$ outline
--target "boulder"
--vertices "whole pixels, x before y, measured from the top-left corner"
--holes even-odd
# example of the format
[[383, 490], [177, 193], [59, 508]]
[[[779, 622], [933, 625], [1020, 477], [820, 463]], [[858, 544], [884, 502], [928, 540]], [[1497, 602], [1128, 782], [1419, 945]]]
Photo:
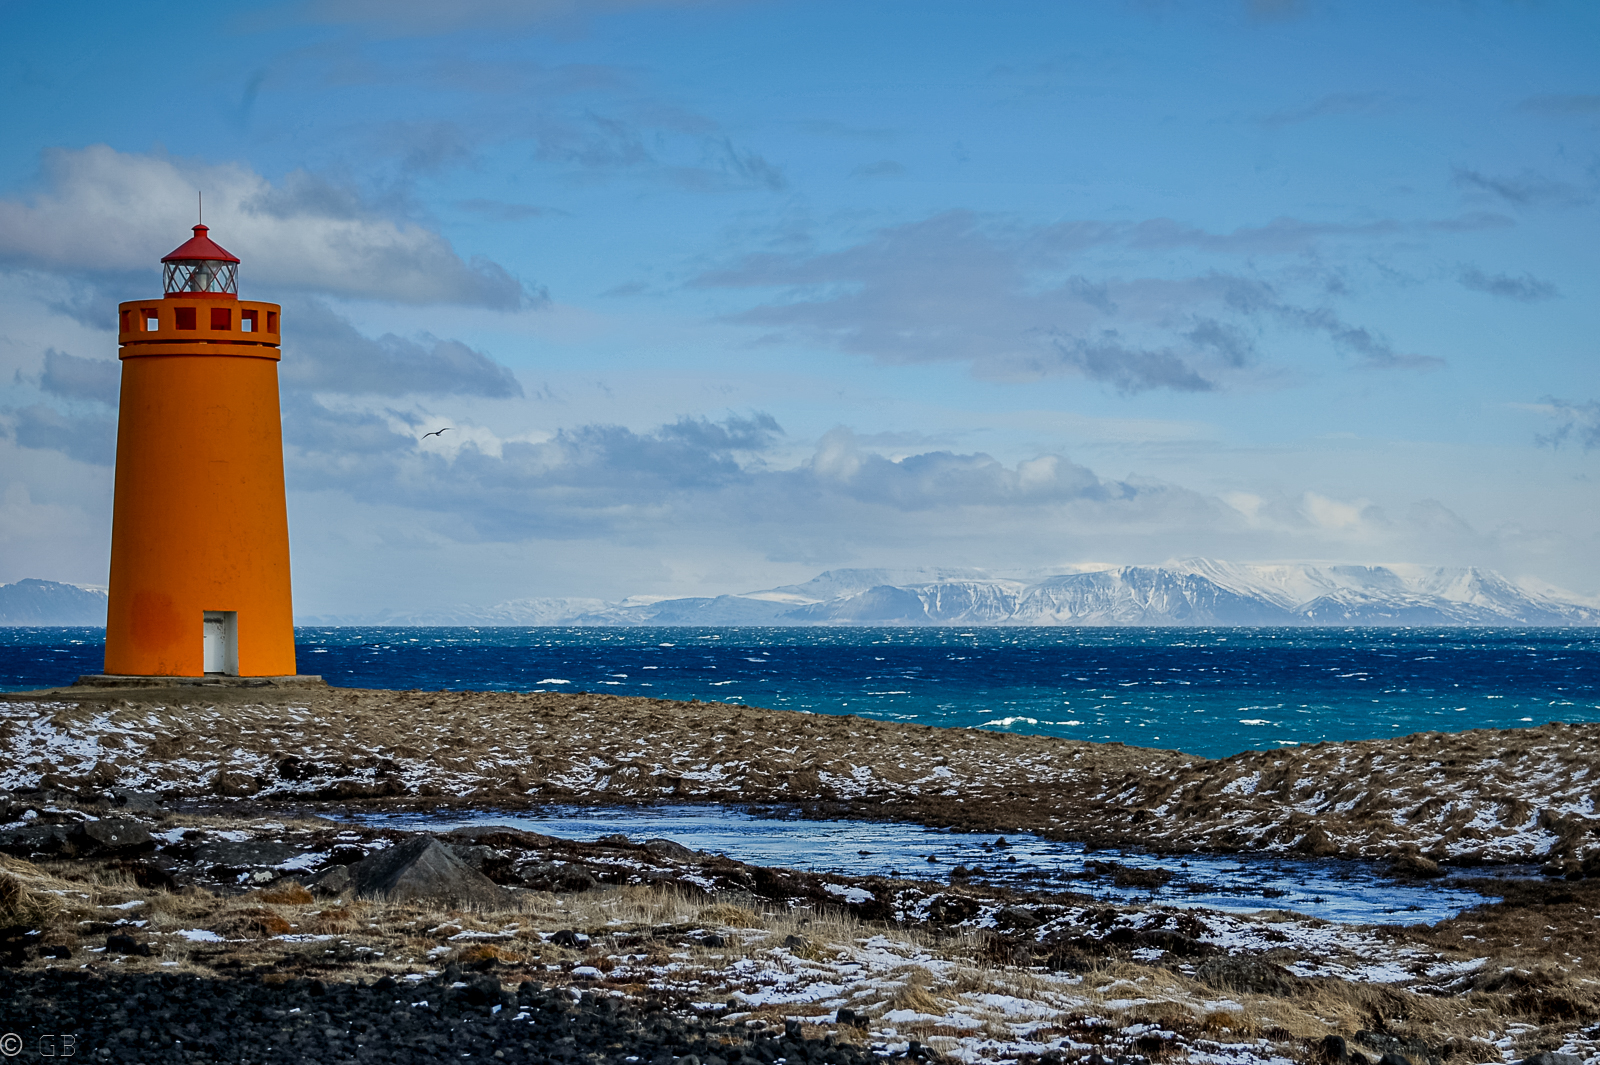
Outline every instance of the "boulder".
[[147, 828], [137, 820], [120, 817], [108, 817], [75, 825], [69, 839], [78, 857], [137, 854], [155, 849], [155, 844]]
[[146, 827], [132, 818], [109, 817], [72, 823], [44, 823], [32, 822], [0, 832], [0, 850], [18, 857], [53, 857], [76, 858], [130, 856], [153, 850], [155, 845]]
[[351, 882], [350, 867], [343, 865], [335, 865], [312, 878], [307, 885], [314, 895], [321, 897], [329, 897], [341, 895], [349, 888]]
[[1261, 959], [1243, 956], [1228, 956], [1205, 961], [1195, 968], [1196, 978], [1221, 990], [1267, 995], [1285, 996], [1293, 993], [1300, 980], [1281, 966]]
[[157, 793], [140, 792], [122, 788], [112, 788], [106, 792], [105, 799], [111, 805], [130, 812], [158, 815], [164, 813], [162, 796]]
[[230, 869], [274, 868], [280, 866], [305, 852], [290, 845], [270, 840], [247, 840], [243, 841], [221, 841], [205, 844], [195, 849], [195, 860], [214, 867], [218, 866]]
[[442, 900], [458, 905], [472, 904], [494, 906], [507, 902], [506, 891], [464, 863], [446, 846], [432, 836], [420, 835], [373, 854], [348, 868], [351, 887], [356, 895], [393, 901], [414, 900]]
[[578, 892], [590, 890], [599, 886], [598, 880], [582, 865], [549, 861], [520, 862], [514, 869], [514, 876], [526, 886], [538, 890], [553, 892]]
[[139, 940], [128, 934], [115, 933], [106, 938], [105, 949], [107, 953], [140, 956], [151, 956], [153, 952], [149, 943]]
[[1517, 1065], [1583, 1065], [1583, 1059], [1577, 1055], [1553, 1051], [1545, 1051], [1523, 1059]]
[[670, 839], [660, 838], [653, 838], [645, 841], [643, 845], [646, 851], [659, 858], [678, 863], [690, 863], [697, 860], [702, 856], [697, 852]]
[[1009, 930], [1027, 931], [1036, 928], [1041, 924], [1041, 919], [1032, 911], [1022, 906], [1003, 906], [994, 913], [994, 920], [997, 927]]

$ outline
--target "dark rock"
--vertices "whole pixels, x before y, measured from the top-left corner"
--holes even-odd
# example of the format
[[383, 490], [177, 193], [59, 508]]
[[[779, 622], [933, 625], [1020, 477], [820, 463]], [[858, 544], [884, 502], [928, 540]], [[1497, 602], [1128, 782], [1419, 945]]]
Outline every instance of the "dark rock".
[[134, 854], [154, 850], [155, 844], [147, 828], [140, 821], [123, 817], [109, 817], [76, 825], [69, 836], [76, 857], [96, 857]]
[[1256, 958], [1240, 956], [1230, 956], [1208, 960], [1196, 966], [1195, 978], [1220, 989], [1248, 993], [1281, 996], [1292, 994], [1300, 980], [1279, 965]]
[[593, 889], [599, 886], [598, 880], [582, 865], [549, 861], [523, 862], [514, 867], [513, 874], [516, 879], [529, 888], [553, 892], [579, 892]]
[[139, 956], [152, 956], [151, 946], [146, 942], [140, 941], [130, 935], [117, 933], [108, 936], [105, 943], [106, 951], [110, 953]]
[[1552, 1051], [1545, 1051], [1523, 1059], [1516, 1065], [1583, 1065], [1583, 1059], [1577, 1055]]
[[[1425, 1044], [1415, 1040], [1404, 1040], [1390, 1033], [1371, 1030], [1359, 1030], [1355, 1036], [1355, 1041], [1381, 1054], [1380, 1063], [1392, 1058], [1410, 1065], [1426, 1062], [1430, 1065], [1439, 1065], [1442, 1058]], [[1388, 1065], [1396, 1065], [1396, 1061], [1389, 1061]]]
[[1382, 1055], [1378, 1062], [1378, 1065], [1412, 1065], [1411, 1060], [1405, 1056], [1396, 1052], [1391, 1051]]
[[0, 832], [0, 850], [14, 856], [27, 858], [40, 857], [71, 856], [70, 841], [73, 825], [35, 822]]
[[503, 904], [507, 898], [505, 891], [480, 873], [468, 867], [447, 847], [432, 836], [420, 835], [378, 852], [347, 868], [355, 895], [396, 901], [411, 900], [446, 900], [458, 905], [478, 904], [491, 906]]
[[181, 888], [178, 880], [166, 869], [149, 861], [124, 859], [107, 863], [106, 870], [122, 872], [132, 878], [139, 887], [151, 890], [177, 891]]
[[837, 1024], [866, 1030], [869, 1026], [870, 1020], [867, 1015], [856, 1012], [849, 1007], [841, 1007], [837, 1010], [835, 1020]]
[[194, 850], [195, 861], [229, 870], [273, 868], [278, 867], [305, 852], [290, 845], [270, 840], [249, 840], [245, 841], [222, 841], [204, 844]]
[[1038, 927], [1041, 923], [1040, 919], [1031, 911], [1025, 908], [1016, 906], [1005, 906], [995, 912], [994, 919], [997, 926], [1003, 929], [1028, 930]]
[[343, 894], [349, 887], [351, 883], [350, 867], [343, 865], [336, 865], [318, 874], [307, 883], [307, 888], [320, 897], [333, 897]]
[[1317, 1049], [1319, 1059], [1330, 1065], [1367, 1065], [1368, 1059], [1359, 1052], [1351, 1050], [1343, 1037], [1338, 1035], [1328, 1035], [1322, 1040]]
[[148, 814], [164, 814], [162, 797], [158, 794], [134, 791], [120, 788], [112, 788], [105, 794], [112, 805], [128, 812]]
[[671, 861], [681, 863], [691, 863], [700, 858], [699, 854], [689, 848], [669, 839], [661, 838], [654, 838], [645, 841], [643, 845], [646, 850], [653, 855]]

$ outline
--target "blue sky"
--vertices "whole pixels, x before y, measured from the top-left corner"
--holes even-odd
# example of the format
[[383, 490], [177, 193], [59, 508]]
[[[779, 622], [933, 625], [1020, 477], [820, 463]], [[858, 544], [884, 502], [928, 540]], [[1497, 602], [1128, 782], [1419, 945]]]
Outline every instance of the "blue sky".
[[285, 304], [284, 407], [297, 608], [322, 615], [554, 595], [707, 594], [775, 586], [843, 566], [960, 566], [1024, 576], [1090, 563], [1156, 563], [1172, 557], [1478, 565], [1589, 596], [1600, 594], [1600, 376], [1595, 369], [1600, 9], [1581, 3], [1436, 0], [939, 4], [342, 0], [205, 6], [0, 4], [0, 72], [7, 104], [0, 148], [0, 579], [106, 580], [115, 406], [114, 303], [157, 291], [159, 257], [184, 239], [201, 189], [214, 238], [242, 258], [241, 293]]

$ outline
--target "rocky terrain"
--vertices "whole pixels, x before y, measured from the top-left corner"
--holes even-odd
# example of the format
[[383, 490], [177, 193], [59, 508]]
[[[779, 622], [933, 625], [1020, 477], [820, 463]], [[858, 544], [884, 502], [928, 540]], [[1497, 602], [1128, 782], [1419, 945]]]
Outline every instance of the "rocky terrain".
[[1419, 734], [1382, 741], [1326, 743], [1211, 760], [1173, 752], [979, 730], [948, 730], [859, 718], [582, 693], [393, 692], [322, 688], [291, 690], [189, 688], [13, 694], [0, 702], [0, 788], [132, 789], [174, 796], [333, 801], [382, 805], [710, 802], [792, 804], [819, 814], [892, 819], [994, 832], [1026, 831], [1109, 846], [1143, 846], [1166, 851], [1250, 851], [1400, 861], [1424, 873], [1436, 863], [1543, 863], [1578, 876], [1597, 872], [1600, 724], [1553, 725], [1517, 730]]
[[[153, 688], [13, 694], [0, 713], [0, 1015], [37, 1057], [66, 1045], [93, 1061], [416, 1061], [455, 1057], [664, 1065], [847, 1063], [884, 1058], [1035, 1062], [1481, 1062], [1600, 1063], [1600, 877], [1594, 877], [1594, 726], [1423, 736], [1207, 760], [1161, 751], [752, 709], [589, 695]], [[1059, 882], [999, 886], [960, 868], [914, 877], [853, 877], [751, 865], [661, 839], [566, 840], [490, 824], [426, 835], [350, 816], [362, 812], [666, 800], [784, 804], [817, 816], [879, 817], [1184, 852], [1207, 849], [1366, 856], [1423, 885], [1445, 865], [1511, 858], [1544, 863], [1545, 877], [1475, 881], [1484, 904], [1432, 925], [1342, 925], [1276, 909], [1245, 913], [1198, 908], [1161, 889], [1162, 871], [1095, 861], [1096, 874], [1150, 891], [1117, 903]]]
[[1484, 905], [1432, 926], [1347, 926], [1271, 909], [1248, 915], [1193, 908], [1172, 900], [1115, 906], [1075, 893], [1009, 891], [966, 881], [837, 876], [753, 866], [658, 839], [575, 842], [490, 825], [434, 836], [368, 827], [283, 806], [273, 814], [243, 803], [225, 817], [127, 791], [98, 796], [38, 791], [11, 795], [0, 864], [0, 1012], [28, 1048], [108, 1061], [417, 1061], [469, 1056], [498, 1060], [855, 1065], [870, 1059], [1050, 1062], [1409, 1062], [1600, 1061], [1600, 884], [1590, 881], [1486, 882]]

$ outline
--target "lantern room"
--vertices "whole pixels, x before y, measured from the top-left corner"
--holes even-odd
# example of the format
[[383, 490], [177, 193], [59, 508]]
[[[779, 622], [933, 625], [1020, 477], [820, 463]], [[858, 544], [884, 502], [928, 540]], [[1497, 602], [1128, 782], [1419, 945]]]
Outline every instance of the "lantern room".
[[208, 227], [202, 224], [193, 226], [193, 237], [162, 259], [164, 291], [167, 296], [196, 296], [229, 299], [236, 299], [238, 291], [237, 271], [240, 260], [208, 238]]

